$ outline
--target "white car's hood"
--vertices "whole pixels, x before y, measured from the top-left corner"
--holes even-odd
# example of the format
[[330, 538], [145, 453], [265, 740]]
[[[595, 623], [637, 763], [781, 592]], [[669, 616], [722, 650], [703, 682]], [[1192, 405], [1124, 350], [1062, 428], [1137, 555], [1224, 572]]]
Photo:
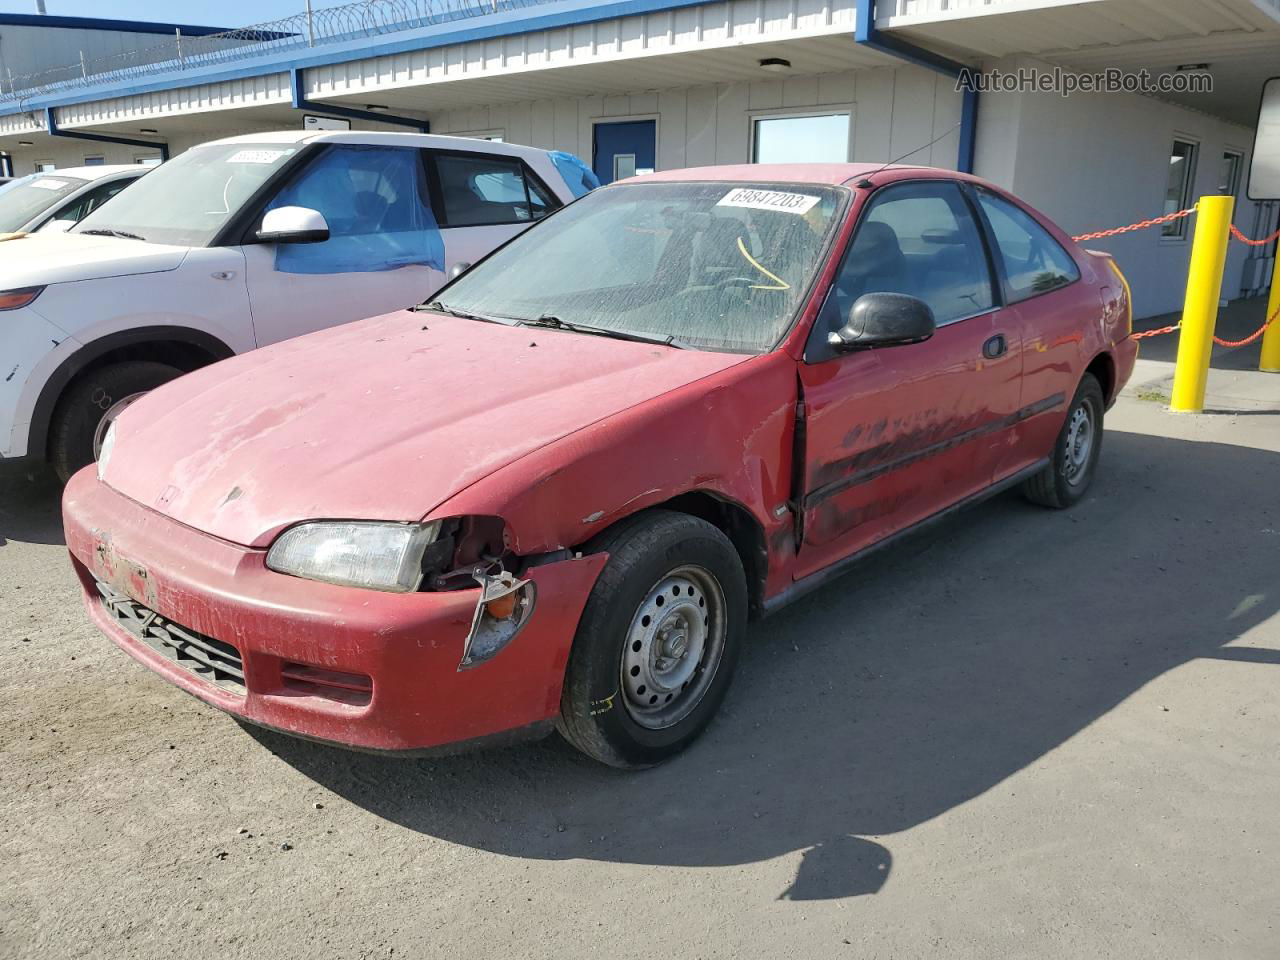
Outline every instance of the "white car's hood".
[[178, 268], [190, 248], [156, 244], [107, 236], [76, 234], [36, 234], [6, 241], [0, 245], [0, 290], [168, 271]]

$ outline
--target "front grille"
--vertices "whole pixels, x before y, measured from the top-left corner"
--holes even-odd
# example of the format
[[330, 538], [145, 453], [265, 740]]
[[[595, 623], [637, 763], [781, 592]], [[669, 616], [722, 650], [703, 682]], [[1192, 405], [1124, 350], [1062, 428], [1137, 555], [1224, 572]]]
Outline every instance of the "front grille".
[[102, 598], [102, 604], [115, 621], [135, 637], [172, 662], [205, 681], [226, 690], [242, 694], [246, 692], [242, 659], [238, 650], [230, 644], [190, 630], [163, 617], [99, 580], [95, 585]]

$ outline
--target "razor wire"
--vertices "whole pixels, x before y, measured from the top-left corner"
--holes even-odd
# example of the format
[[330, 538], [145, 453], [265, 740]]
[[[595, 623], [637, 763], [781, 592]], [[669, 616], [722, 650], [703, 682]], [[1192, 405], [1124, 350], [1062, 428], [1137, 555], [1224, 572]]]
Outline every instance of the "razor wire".
[[172, 39], [123, 53], [93, 58], [81, 57], [77, 62], [32, 73], [0, 76], [0, 103], [10, 103], [82, 88], [125, 82], [172, 71], [184, 71], [248, 60], [284, 52], [298, 53], [312, 48], [482, 17], [548, 4], [555, 0], [359, 0], [332, 7], [310, 10], [280, 19], [200, 36], [183, 34], [179, 28]]

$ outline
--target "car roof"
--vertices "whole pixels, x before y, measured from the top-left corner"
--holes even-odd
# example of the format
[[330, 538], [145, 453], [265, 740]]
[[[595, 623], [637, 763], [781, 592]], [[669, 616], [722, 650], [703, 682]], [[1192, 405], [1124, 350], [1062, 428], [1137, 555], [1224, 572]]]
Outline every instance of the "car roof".
[[539, 148], [475, 138], [404, 132], [346, 131], [307, 131], [289, 130], [283, 131], [255, 133], [211, 141], [202, 145], [232, 143], [270, 143], [281, 144], [342, 143], [362, 145], [401, 146], [500, 153], [508, 155], [546, 156], [547, 151]]
[[69, 177], [92, 181], [128, 173], [145, 173], [150, 168], [140, 165], [92, 165], [78, 167], [60, 168], [47, 172], [47, 176], [62, 177]]
[[943, 169], [923, 166], [870, 163], [791, 163], [787, 164], [744, 164], [701, 167], [657, 172], [629, 178], [626, 183], [674, 181], [729, 181], [826, 184], [838, 185], [877, 174], [887, 174], [886, 179], [898, 179], [907, 173], [924, 176], [969, 179], [966, 175]]

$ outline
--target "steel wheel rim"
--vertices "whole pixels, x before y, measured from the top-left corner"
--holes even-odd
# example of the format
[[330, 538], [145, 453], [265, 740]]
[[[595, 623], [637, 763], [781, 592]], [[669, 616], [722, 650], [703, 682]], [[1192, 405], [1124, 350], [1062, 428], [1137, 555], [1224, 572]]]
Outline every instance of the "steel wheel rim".
[[1065, 451], [1064, 472], [1066, 481], [1073, 486], [1079, 485], [1085, 478], [1093, 447], [1095, 433], [1092, 413], [1089, 404], [1083, 403], [1072, 412], [1065, 440]]
[[653, 730], [669, 728], [687, 718], [702, 700], [713, 681], [724, 650], [728, 624], [723, 590], [712, 573], [698, 565], [684, 565], [669, 572], [650, 589], [634, 614], [625, 639], [621, 662], [620, 687], [628, 714], [640, 726]]
[[99, 459], [106, 434], [117, 417], [130, 405], [145, 395], [146, 391], [141, 391], [127, 396], [115, 402], [108, 407], [95, 429], [93, 440], [93, 457], [95, 461]]

